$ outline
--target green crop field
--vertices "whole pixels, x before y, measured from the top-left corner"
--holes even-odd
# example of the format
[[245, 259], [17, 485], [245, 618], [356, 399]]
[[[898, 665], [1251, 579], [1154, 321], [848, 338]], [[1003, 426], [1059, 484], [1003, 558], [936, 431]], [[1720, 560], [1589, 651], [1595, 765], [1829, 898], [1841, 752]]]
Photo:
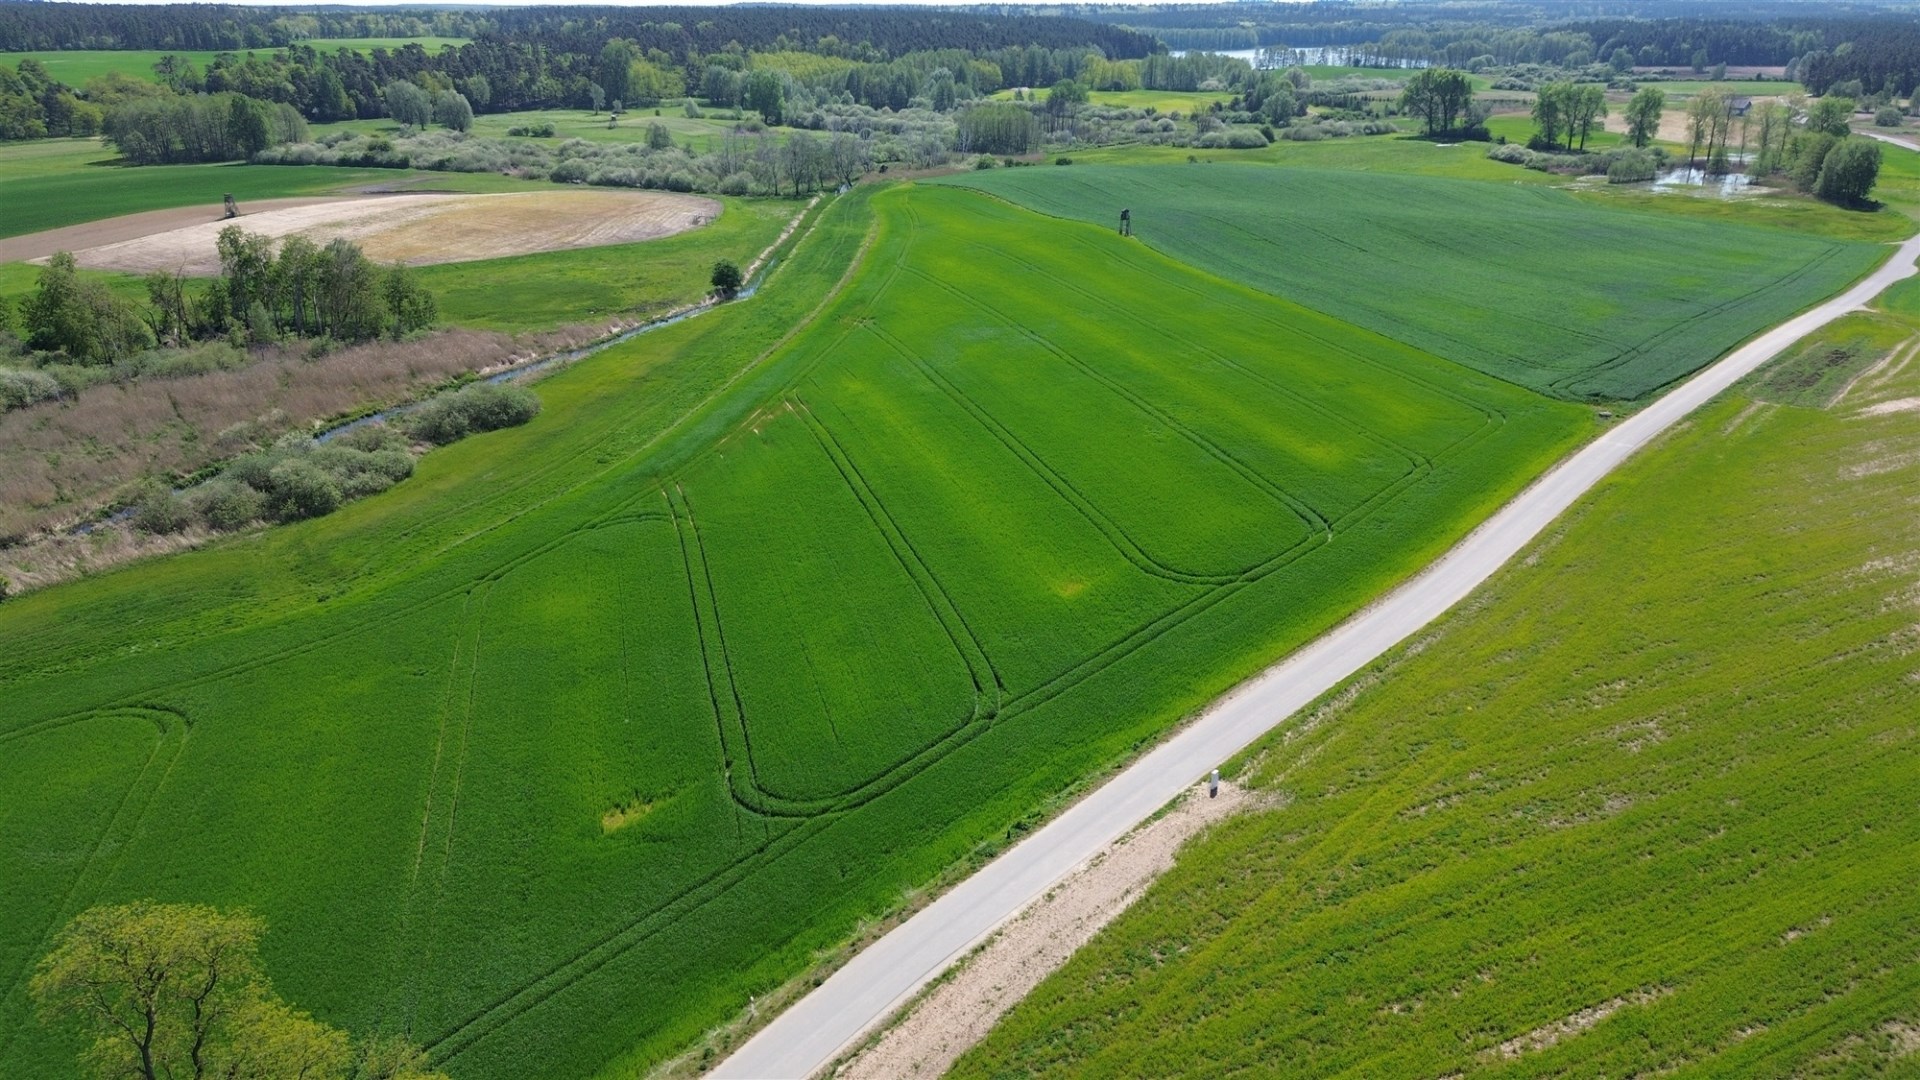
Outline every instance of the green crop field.
[[1749, 227], [1614, 210], [1544, 187], [1488, 184], [1380, 174], [1216, 163], [1200, 166], [1034, 168], [965, 173], [944, 181], [983, 189], [1045, 213], [1112, 225], [1121, 207], [1132, 208], [1136, 235], [1148, 244], [1202, 268], [1304, 304], [1520, 385], [1574, 400], [1639, 400], [1700, 367], [1740, 341], [1836, 291], [1884, 257], [1886, 248]]
[[1920, 519], [1912, 510], [1920, 479], [1920, 365], [1902, 350], [1824, 408], [1779, 404], [1841, 332], [1807, 344], [1713, 405], [1611, 479], [1459, 611], [1257, 748], [1243, 767], [1256, 787], [1283, 801], [1226, 823], [1186, 853], [1144, 898], [1028, 998], [951, 1075], [964, 1078], [1050, 1076], [1915, 1076], [1920, 1012], [1920, 900], [1912, 878], [1920, 825], [1911, 803], [1920, 783]]
[[28, 796], [0, 802], [0, 880], [30, 880], [0, 921], [0, 1074], [62, 1076], [72, 1045], [27, 1018], [21, 975], [75, 909], [135, 895], [253, 909], [269, 920], [264, 960], [286, 997], [354, 1030], [406, 1030], [463, 1080], [534, 1075], [633, 1075], [687, 1044], [944, 868], [999, 843], [1046, 801], [1422, 565], [1592, 429], [1590, 414], [1184, 265], [1143, 246], [951, 187], [901, 186], [834, 199], [755, 298], [636, 339], [544, 380], [540, 418], [427, 456], [409, 482], [318, 519], [10, 600], [0, 608], [0, 773], [38, 777]]
[[[614, 317], [629, 319], [654, 315], [702, 299], [710, 290], [713, 263], [725, 258], [744, 268], [774, 240], [801, 209], [802, 203], [773, 199], [722, 198], [724, 212], [710, 224], [675, 235], [636, 243], [564, 250], [512, 257], [420, 267], [419, 281], [436, 295], [442, 320], [450, 324], [514, 332]], [[502, 305], [500, 298], [510, 290], [514, 302]], [[0, 267], [0, 296], [5, 290], [4, 267]]]
[[[686, 117], [683, 105], [663, 105], [656, 116], [653, 109], [632, 109], [622, 114], [616, 127], [608, 128], [606, 113], [592, 113], [584, 109], [527, 110], [476, 115], [471, 133], [492, 138], [507, 138], [511, 129], [551, 123], [555, 128], [554, 136], [528, 139], [555, 148], [564, 140], [576, 138], [592, 142], [619, 143], [646, 142], [650, 124], [659, 123], [669, 131], [677, 145], [692, 145], [697, 151], [711, 151], [735, 124], [726, 110], [713, 110], [701, 118]], [[315, 140], [338, 133], [397, 135], [403, 128], [389, 119], [341, 121], [309, 125]], [[776, 134], [786, 129], [771, 129]]]
[[[798, 209], [798, 204], [780, 200], [725, 198], [726, 211], [714, 224], [660, 240], [420, 268], [420, 276], [439, 298], [442, 322], [512, 332], [605, 318], [645, 316], [699, 299], [707, 291], [712, 263], [725, 257], [744, 266], [773, 240]], [[329, 192], [369, 185], [414, 185], [452, 191], [551, 191], [553, 185], [484, 174], [454, 174], [315, 166], [259, 166], [225, 165], [120, 167], [92, 140], [42, 140], [0, 145], [0, 197], [8, 208], [0, 217], [0, 236], [23, 234], [121, 214], [187, 205], [220, 206], [222, 194], [233, 192], [245, 211], [249, 200]], [[25, 264], [0, 264], [0, 300], [19, 297], [32, 288], [38, 269]], [[140, 275], [93, 273], [130, 297], [144, 301], [145, 291]], [[501, 290], [511, 285], [515, 299], [510, 305], [500, 303]]]
[[202, 70], [220, 53], [214, 50], [61, 50], [56, 51], [0, 52], [0, 65], [12, 69], [22, 60], [31, 59], [40, 63], [54, 79], [76, 88], [83, 87], [89, 80], [115, 72], [138, 78], [159, 81], [152, 67], [165, 56], [172, 55], [189, 61]]
[[0, 236], [15, 236], [126, 214], [191, 205], [221, 206], [223, 194], [231, 193], [244, 205], [247, 200], [324, 193], [362, 185], [405, 183], [429, 175], [435, 189], [488, 191], [531, 187], [528, 183], [476, 174], [424, 174], [403, 170], [355, 169], [320, 166], [273, 166], [236, 164], [125, 166], [96, 140], [52, 139], [0, 144]]
[[[773, 241], [802, 207], [799, 203], [778, 200], [724, 198], [723, 214], [711, 224], [671, 236], [642, 242], [419, 267], [417, 279], [437, 297], [440, 324], [515, 332], [619, 318], [630, 322], [699, 301], [709, 292], [711, 267], [723, 258], [745, 267]], [[30, 263], [0, 263], [0, 303], [23, 300], [36, 286], [40, 268]], [[143, 274], [82, 270], [81, 276], [101, 280], [125, 297], [143, 305], [148, 299]], [[511, 288], [512, 304], [501, 304], [500, 297]]]

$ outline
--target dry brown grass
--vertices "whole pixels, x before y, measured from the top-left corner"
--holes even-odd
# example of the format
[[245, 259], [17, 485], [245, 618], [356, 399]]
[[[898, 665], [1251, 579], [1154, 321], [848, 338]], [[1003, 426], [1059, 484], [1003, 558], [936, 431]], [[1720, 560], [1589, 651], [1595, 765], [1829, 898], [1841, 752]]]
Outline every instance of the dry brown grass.
[[247, 368], [168, 379], [147, 379], [89, 388], [73, 399], [44, 403], [0, 415], [0, 542], [19, 543], [67, 529], [120, 500], [140, 480], [151, 477], [178, 478], [268, 442], [289, 431], [307, 430], [325, 419], [406, 400], [457, 375], [501, 366], [580, 344], [604, 333], [600, 328], [580, 328], [527, 339], [467, 330], [443, 331], [415, 341], [369, 343], [309, 359], [302, 348], [267, 349]]

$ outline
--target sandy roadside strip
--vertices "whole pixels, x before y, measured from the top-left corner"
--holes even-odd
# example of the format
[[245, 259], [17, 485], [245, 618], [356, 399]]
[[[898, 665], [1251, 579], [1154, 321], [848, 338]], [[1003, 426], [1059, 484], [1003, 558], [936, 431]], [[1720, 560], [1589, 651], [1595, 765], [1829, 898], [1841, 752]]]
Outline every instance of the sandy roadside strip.
[[1189, 792], [1172, 810], [1115, 842], [1010, 921], [960, 966], [953, 977], [939, 983], [902, 1010], [905, 1016], [831, 1074], [838, 1080], [888, 1080], [942, 1076], [963, 1053], [981, 1040], [1007, 1011], [1145, 893], [1146, 887], [1172, 867], [1181, 845], [1209, 825], [1259, 801], [1240, 786], [1222, 782], [1218, 797], [1206, 798], [1203, 785]]

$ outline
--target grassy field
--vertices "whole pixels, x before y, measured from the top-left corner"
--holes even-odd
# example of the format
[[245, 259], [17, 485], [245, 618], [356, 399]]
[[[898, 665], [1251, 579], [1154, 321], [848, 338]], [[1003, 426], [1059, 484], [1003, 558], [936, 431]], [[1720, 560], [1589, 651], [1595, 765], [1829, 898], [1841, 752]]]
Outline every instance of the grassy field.
[[[60, 50], [54, 51], [0, 52], [0, 66], [15, 67], [21, 60], [30, 58], [39, 61], [55, 79], [70, 86], [83, 87], [88, 80], [114, 72], [157, 81], [153, 66], [168, 55], [184, 58], [203, 71], [222, 52], [218, 50]], [[316, 39], [300, 43], [324, 52], [332, 52], [342, 48], [365, 52], [377, 47], [395, 50], [414, 40], [432, 53], [445, 46], [464, 44], [466, 39], [424, 37], [416, 39]], [[281, 50], [268, 48], [253, 50], [232, 50], [240, 56], [250, 52], [267, 55]]]
[[[1548, 189], [1363, 173], [1211, 164], [1195, 166], [1037, 168], [966, 173], [950, 178], [1051, 214], [1107, 224], [1122, 206], [1132, 208], [1136, 235], [1148, 244], [1211, 271], [1276, 293], [1518, 384], [1570, 399], [1633, 401], [1695, 370], [1747, 336], [1832, 293], [1883, 257], [1885, 248], [1803, 237], [1780, 231], [1605, 210]], [[1475, 153], [1394, 143], [1401, 152]]]
[[[1523, 113], [1506, 113], [1490, 117], [1485, 125], [1491, 135], [1524, 145], [1536, 134], [1538, 128], [1531, 116]], [[1600, 130], [1596, 127], [1586, 140], [1585, 149], [1592, 151], [1604, 150], [1626, 144], [1625, 136], [1616, 132]]]
[[513, 332], [616, 317], [631, 321], [660, 313], [700, 299], [710, 290], [713, 263], [727, 258], [743, 268], [779, 235], [804, 204], [785, 200], [723, 198], [725, 209], [715, 222], [684, 233], [639, 243], [570, 250], [419, 268], [419, 280], [436, 295], [444, 323]]
[[[480, 328], [517, 331], [606, 318], [643, 316], [696, 300], [706, 292], [712, 263], [725, 257], [744, 265], [772, 241], [799, 206], [783, 200], [723, 199], [729, 211], [711, 226], [656, 241], [421, 268], [421, 277], [439, 296], [443, 322]], [[0, 197], [9, 204], [0, 220], [0, 235], [15, 235], [133, 212], [196, 204], [218, 207], [222, 195], [232, 191], [245, 210], [248, 200], [330, 192], [369, 185], [413, 185], [453, 191], [552, 191], [553, 185], [489, 175], [305, 166], [214, 165], [125, 167], [112, 164], [110, 153], [91, 140], [42, 140], [0, 147]], [[0, 264], [0, 299], [17, 297], [32, 288], [37, 269], [24, 264]], [[99, 273], [127, 296], [144, 300], [144, 287], [137, 275]], [[511, 286], [515, 302], [502, 305], [500, 295]]]
[[[1911, 885], [1920, 825], [1909, 804], [1920, 777], [1920, 678], [1915, 678], [1920, 424], [1888, 403], [1920, 400], [1920, 362], [1875, 370], [1827, 409], [1774, 404], [1781, 368], [1726, 396], [1613, 478], [1453, 616], [1263, 745], [1245, 769], [1257, 787], [1290, 801], [1225, 824], [1016, 1011], [951, 1074], [960, 1077], [1197, 1075], [1814, 1077], [1915, 1075], [1920, 993], [1920, 896]], [[1821, 351], [1811, 343], [1781, 365], [1794, 370]]]
[[1764, 80], [1740, 80], [1732, 79], [1717, 81], [1700, 79], [1696, 80], [1647, 81], [1636, 84], [1660, 89], [1671, 99], [1685, 99], [1711, 89], [1719, 89], [1735, 95], [1759, 97], [1783, 96], [1790, 93], [1805, 93], [1805, 87], [1798, 83], [1780, 79]]
[[[1115, 108], [1140, 109], [1152, 108], [1162, 114], [1178, 112], [1185, 117], [1199, 111], [1206, 111], [1216, 101], [1223, 104], [1233, 96], [1223, 92], [1192, 92], [1149, 90], [1129, 90], [1125, 91], [1094, 91], [1089, 94], [1090, 104]], [[1004, 89], [991, 96], [998, 100], [1013, 100], [1014, 90]], [[1030, 92], [1035, 99], [1044, 101], [1048, 90], [1044, 88], [1034, 88]]]
[[[417, 277], [437, 297], [441, 324], [513, 332], [616, 319], [635, 321], [697, 301], [709, 291], [711, 269], [717, 260], [728, 259], [743, 267], [764, 250], [801, 209], [802, 203], [773, 199], [721, 198], [725, 212], [712, 224], [672, 236], [642, 242], [419, 267]], [[0, 263], [0, 302], [18, 302], [35, 288], [40, 267], [26, 263]], [[81, 276], [105, 281], [121, 295], [145, 305], [147, 298], [143, 275], [82, 269]], [[513, 303], [503, 304], [500, 297], [511, 293]]]
[[[131, 895], [249, 907], [269, 919], [265, 958], [280, 991], [325, 1018], [363, 1030], [407, 1030], [459, 1077], [631, 1075], [690, 1042], [943, 868], [1003, 843], [1040, 805], [1419, 566], [1592, 429], [1590, 415], [1189, 267], [1091, 226], [1045, 218], [961, 190], [918, 186], [841, 197], [754, 299], [637, 339], [542, 381], [539, 419], [431, 454], [406, 484], [320, 519], [8, 601], [0, 610], [0, 769], [40, 779], [0, 808], [0, 877], [33, 883], [6, 896], [0, 934], [0, 1073], [63, 1076], [70, 1046], [25, 1018], [20, 974], [73, 909]], [[870, 235], [860, 266], [827, 298]]]
[[[711, 150], [736, 123], [719, 110], [701, 118], [685, 117], [683, 105], [663, 105], [656, 116], [653, 109], [631, 109], [620, 117], [617, 126], [608, 128], [606, 113], [591, 113], [583, 109], [528, 110], [475, 116], [473, 134], [493, 138], [506, 138], [511, 129], [550, 122], [555, 128], [554, 136], [531, 140], [552, 147], [567, 139], [576, 138], [598, 143], [626, 143], [645, 142], [650, 124], [658, 123], [666, 127], [678, 145], [692, 144], [699, 151]], [[387, 119], [343, 121], [310, 125], [314, 139], [338, 132], [399, 134], [401, 126]]]
[[434, 189], [469, 191], [525, 190], [547, 187], [485, 174], [431, 174], [402, 170], [232, 164], [144, 166], [122, 166], [112, 150], [91, 139], [50, 139], [0, 145], [0, 236], [19, 235], [132, 213], [190, 205], [221, 206], [223, 194], [233, 193], [244, 209], [247, 200], [325, 193], [358, 186], [415, 183], [428, 176]]

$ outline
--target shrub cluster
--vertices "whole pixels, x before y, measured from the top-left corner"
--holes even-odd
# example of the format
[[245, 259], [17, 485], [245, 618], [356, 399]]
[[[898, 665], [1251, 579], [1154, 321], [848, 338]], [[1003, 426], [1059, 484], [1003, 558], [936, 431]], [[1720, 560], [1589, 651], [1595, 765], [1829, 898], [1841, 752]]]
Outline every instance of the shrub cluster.
[[1540, 171], [1564, 175], [1606, 175], [1611, 183], [1627, 183], [1653, 180], [1667, 165], [1669, 155], [1663, 147], [1638, 148], [1620, 147], [1590, 153], [1557, 153], [1530, 149], [1515, 142], [1491, 146], [1486, 154], [1489, 159]]
[[436, 445], [446, 445], [470, 434], [518, 425], [528, 421], [540, 411], [539, 398], [531, 391], [522, 387], [482, 382], [470, 385], [452, 393], [433, 398], [405, 418], [405, 428], [412, 437]]
[[1218, 149], [1254, 149], [1266, 147], [1271, 143], [1258, 127], [1235, 126], [1225, 130], [1206, 133], [1195, 138], [1190, 145], [1197, 148]]
[[37, 370], [0, 367], [0, 411], [23, 407], [40, 401], [51, 400], [63, 395], [65, 390], [60, 381], [45, 372]]
[[357, 426], [322, 444], [298, 432], [281, 437], [268, 448], [237, 457], [211, 479], [183, 493], [162, 485], [149, 486], [133, 504], [132, 525], [151, 534], [171, 534], [196, 524], [215, 531], [233, 531], [260, 521], [285, 522], [326, 515], [346, 502], [386, 490], [411, 475], [415, 462], [411, 443], [449, 444], [469, 434], [522, 424], [539, 412], [538, 397], [525, 388], [479, 383], [427, 401], [396, 427], [378, 421]]
[[1391, 121], [1373, 120], [1364, 122], [1332, 121], [1290, 126], [1280, 133], [1282, 138], [1294, 141], [1316, 141], [1328, 138], [1389, 134], [1396, 132], [1398, 128]]
[[135, 505], [133, 524], [145, 532], [160, 534], [177, 532], [194, 523], [219, 531], [239, 529], [260, 520], [284, 522], [325, 515], [347, 501], [383, 491], [411, 475], [415, 463], [404, 437], [381, 423], [355, 429], [324, 445], [298, 434], [284, 437], [269, 448], [237, 458], [211, 480], [182, 495], [162, 487], [150, 488]]
[[175, 378], [242, 369], [252, 361], [247, 351], [222, 340], [145, 350], [104, 364], [66, 361], [59, 353], [27, 354], [24, 344], [8, 335], [0, 335], [0, 413], [41, 401], [74, 397], [84, 389], [111, 382], [128, 382], [141, 378]]

